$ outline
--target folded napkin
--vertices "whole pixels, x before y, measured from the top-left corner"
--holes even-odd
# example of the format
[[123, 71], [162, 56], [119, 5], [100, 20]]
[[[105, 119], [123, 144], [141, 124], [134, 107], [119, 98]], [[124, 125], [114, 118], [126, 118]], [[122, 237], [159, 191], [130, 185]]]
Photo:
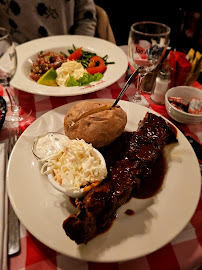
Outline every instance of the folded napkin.
[[171, 70], [171, 86], [169, 87], [184, 85], [190, 85], [197, 80], [201, 71], [202, 67], [202, 54], [198, 51], [195, 52], [192, 48], [187, 55], [184, 53], [176, 51], [170, 51], [169, 58], [169, 63]]
[[5, 143], [1, 143], [0, 146], [0, 269], [3, 270], [7, 270], [7, 226], [8, 208], [8, 199], [6, 189], [6, 147]]
[[186, 58], [186, 54], [176, 51], [170, 51], [169, 62], [171, 69], [171, 87], [177, 86], [184, 85], [187, 77], [191, 68], [191, 64], [190, 63]]

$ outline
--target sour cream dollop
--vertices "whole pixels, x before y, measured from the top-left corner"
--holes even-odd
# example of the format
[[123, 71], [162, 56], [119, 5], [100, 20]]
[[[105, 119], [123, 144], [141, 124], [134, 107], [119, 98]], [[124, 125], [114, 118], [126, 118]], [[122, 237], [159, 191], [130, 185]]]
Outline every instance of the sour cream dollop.
[[57, 68], [56, 71], [57, 75], [56, 82], [59, 86], [65, 87], [66, 86], [68, 81], [70, 77], [70, 75], [74, 77], [76, 80], [82, 77], [83, 77], [84, 73], [86, 73], [86, 71], [82, 65], [82, 64], [76, 61], [72, 60], [73, 61], [68, 60], [68, 61], [62, 64], [61, 67]]
[[70, 139], [66, 136], [62, 134], [54, 132], [49, 132], [47, 133], [42, 135], [36, 138], [34, 142], [32, 150], [35, 156], [38, 160], [44, 160], [44, 161], [48, 159], [52, 156], [53, 156], [61, 150], [65, 148], [63, 147], [68, 143]]

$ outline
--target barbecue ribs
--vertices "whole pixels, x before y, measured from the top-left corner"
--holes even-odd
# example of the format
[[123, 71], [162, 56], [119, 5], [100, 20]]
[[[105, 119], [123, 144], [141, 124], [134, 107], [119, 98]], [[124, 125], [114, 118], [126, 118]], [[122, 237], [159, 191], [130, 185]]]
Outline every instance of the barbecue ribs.
[[79, 213], [70, 215], [63, 223], [63, 227], [67, 235], [78, 244], [82, 243], [86, 243], [94, 237], [107, 226], [113, 219], [116, 214], [117, 209], [128, 200], [133, 190], [138, 188], [141, 183], [141, 178], [150, 174], [153, 166], [159, 155], [167, 143], [176, 141], [176, 129], [162, 118], [151, 113], [147, 113], [142, 121], [140, 121], [138, 129], [132, 136], [125, 147], [125, 152], [120, 159], [115, 162], [110, 168], [107, 178], [98, 186], [93, 189], [84, 197], [83, 201], [78, 201], [77, 206], [79, 210]]

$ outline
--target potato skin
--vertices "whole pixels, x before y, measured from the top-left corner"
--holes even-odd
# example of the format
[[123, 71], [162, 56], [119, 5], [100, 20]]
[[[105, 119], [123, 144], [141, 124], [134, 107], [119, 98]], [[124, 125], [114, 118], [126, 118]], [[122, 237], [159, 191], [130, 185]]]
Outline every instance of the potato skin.
[[[82, 101], [77, 103], [72, 107], [70, 109], [65, 116], [64, 121], [64, 130], [66, 135], [71, 139], [84, 139], [87, 143], [91, 143], [95, 148], [99, 148], [108, 145], [120, 136], [124, 130], [127, 120], [127, 116], [125, 111], [123, 111], [121, 107], [117, 106], [109, 110], [105, 109], [105, 110], [93, 113], [93, 111], [104, 106], [112, 106], [113, 103], [109, 102], [95, 101]], [[82, 115], [87, 114], [91, 111], [91, 115], [85, 115], [83, 118], [79, 119]]]

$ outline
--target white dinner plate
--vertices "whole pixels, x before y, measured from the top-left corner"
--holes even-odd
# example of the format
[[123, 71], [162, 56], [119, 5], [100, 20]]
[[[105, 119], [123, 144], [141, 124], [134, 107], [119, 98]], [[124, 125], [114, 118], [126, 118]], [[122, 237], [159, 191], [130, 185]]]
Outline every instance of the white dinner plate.
[[[167, 169], [161, 190], [153, 197], [145, 199], [132, 199], [118, 209], [118, 215], [110, 229], [106, 232], [97, 236], [86, 244], [78, 245], [67, 237], [62, 227], [63, 221], [72, 213], [76, 213], [76, 209], [70, 202], [68, 197], [53, 188], [46, 176], [41, 175], [39, 163], [32, 154], [32, 144], [37, 136], [50, 131], [63, 132], [63, 122], [64, 116], [69, 108], [76, 103], [72, 103], [57, 108], [43, 115], [30, 125], [23, 133], [15, 145], [8, 164], [7, 178], [8, 192], [11, 203], [18, 217], [30, 233], [47, 246], [59, 252], [72, 257], [88, 261], [107, 262], [122, 261], [136, 258], [150, 253], [160, 248], [169, 242], [186, 226], [196, 209], [200, 194], [201, 184], [201, 177], [198, 162], [194, 152], [191, 146], [183, 134], [177, 129], [177, 135], [179, 142], [165, 147], [167, 164]], [[139, 105], [125, 101], [120, 101], [121, 107], [126, 111], [128, 118], [126, 130], [133, 131], [137, 129], [139, 120], [143, 119], [147, 111], [154, 112], [149, 109]], [[135, 211], [135, 215], [131, 216], [124, 214], [127, 209], [131, 209]]]
[[[69, 35], [63, 35], [61, 36], [54, 36], [37, 39], [30, 41], [16, 47], [18, 60], [17, 70], [15, 76], [11, 81], [11, 85], [16, 88], [30, 93], [35, 94], [50, 96], [73, 96], [85, 94], [97, 91], [106, 87], [112, 84], [118, 80], [125, 72], [127, 68], [128, 64], [127, 56], [119, 47], [112, 43], [102, 39], [87, 36]], [[33, 80], [29, 76], [31, 70], [31, 66], [33, 62], [37, 59], [37, 54], [41, 51], [46, 51], [63, 52], [68, 55], [68, 49], [72, 49], [73, 44], [78, 48], [82, 47], [83, 50], [87, 50], [96, 54], [101, 57], [108, 55], [108, 59], [107, 62], [115, 62], [115, 64], [109, 64], [103, 78], [99, 81], [90, 83], [89, 85], [78, 87], [79, 86], [71, 87], [54, 87], [38, 84]]]

